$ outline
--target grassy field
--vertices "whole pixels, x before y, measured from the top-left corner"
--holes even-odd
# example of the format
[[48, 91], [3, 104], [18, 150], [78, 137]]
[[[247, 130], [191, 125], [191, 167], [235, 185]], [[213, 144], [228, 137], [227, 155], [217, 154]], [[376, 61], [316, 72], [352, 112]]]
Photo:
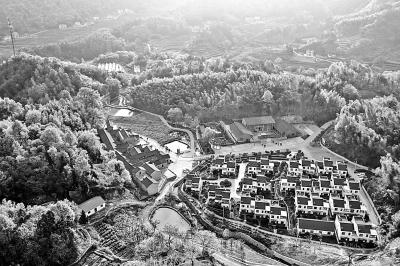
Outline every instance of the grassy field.
[[175, 139], [176, 137], [171, 131], [158, 117], [145, 113], [141, 113], [130, 117], [110, 117], [110, 121], [117, 125], [125, 128], [130, 129], [134, 132], [143, 136], [145, 136], [155, 140], [160, 143], [164, 143]]

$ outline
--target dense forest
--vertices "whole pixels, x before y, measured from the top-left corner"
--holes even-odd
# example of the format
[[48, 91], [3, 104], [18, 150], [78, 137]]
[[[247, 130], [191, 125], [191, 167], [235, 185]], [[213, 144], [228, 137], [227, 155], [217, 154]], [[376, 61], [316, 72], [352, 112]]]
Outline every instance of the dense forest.
[[81, 238], [75, 229], [80, 215], [75, 204], [68, 200], [79, 203], [91, 197], [99, 195], [106, 197], [110, 193], [123, 191], [125, 187], [133, 188], [131, 177], [123, 163], [117, 160], [114, 153], [106, 151], [98, 138], [96, 128], [104, 126], [105, 120], [100, 93], [106, 93], [113, 82], [120, 82], [92, 67], [67, 63], [57, 60], [23, 54], [11, 59], [0, 67], [0, 199], [8, 199], [0, 205], [0, 265], [8, 265], [18, 263], [22, 265], [67, 265], [73, 262], [78, 256]]
[[[1, 112], [0, 142], [1, 172], [4, 177], [1, 181], [1, 196], [8, 199], [29, 204], [39, 204], [52, 200], [68, 198], [72, 195], [79, 194], [78, 201], [94, 194], [93, 188], [97, 193], [102, 189], [115, 186], [123, 186], [125, 182], [130, 182], [130, 177], [123, 164], [115, 159], [113, 155], [105, 151], [98, 138], [95, 130], [105, 125], [105, 120], [99, 91], [102, 86], [108, 86], [92, 79], [80, 73], [84, 67], [79, 68], [75, 65], [64, 65], [61, 61], [54, 59], [46, 59], [25, 55], [13, 59], [1, 67], [0, 94], [1, 98], [0, 103]], [[94, 74], [88, 68], [87, 73]]]
[[334, 63], [328, 69], [314, 70], [299, 70], [299, 73], [280, 72], [278, 67], [267, 61], [262, 65], [256, 65], [251, 68], [236, 67], [228, 61], [220, 61], [220, 68], [213, 68], [214, 72], [206, 63], [202, 73], [181, 75], [162, 79], [156, 78], [145, 80], [131, 89], [131, 100], [133, 105], [146, 109], [150, 108], [160, 114], [166, 115], [169, 109], [179, 107], [183, 112], [193, 116], [197, 116], [202, 121], [238, 118], [248, 115], [261, 114], [270, 114], [277, 115], [296, 114], [300, 115], [306, 120], [312, 120], [320, 124], [334, 119], [346, 102], [361, 98], [363, 94], [384, 95], [394, 94], [399, 95], [398, 85], [399, 81], [398, 75], [394, 73], [387, 77], [372, 72], [371, 68], [353, 61], [349, 64], [339, 63]]
[[76, 214], [77, 210], [77, 205], [66, 200], [44, 206], [37, 205], [31, 206], [27, 206], [21, 203], [16, 204], [10, 201], [4, 200], [0, 205], [0, 265], [68, 265], [72, 263], [77, 259], [79, 250], [78, 251], [79, 242], [84, 240], [79, 238], [75, 230], [79, 218]]

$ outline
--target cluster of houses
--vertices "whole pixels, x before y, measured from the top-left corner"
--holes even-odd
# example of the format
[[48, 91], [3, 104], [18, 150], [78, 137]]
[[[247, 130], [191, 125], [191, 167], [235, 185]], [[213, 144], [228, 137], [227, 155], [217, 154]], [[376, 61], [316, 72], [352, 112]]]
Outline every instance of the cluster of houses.
[[171, 161], [169, 154], [165, 154], [162, 152], [149, 146], [147, 143], [143, 142], [139, 135], [135, 134], [128, 130], [114, 126], [113, 127], [108, 120], [106, 128], [98, 129], [98, 134], [102, 143], [104, 144], [107, 150], [112, 150], [115, 152], [117, 159], [123, 162], [126, 168], [130, 173], [133, 181], [143, 189], [149, 195], [153, 195], [161, 191], [166, 183], [175, 179], [176, 175], [171, 171], [167, 169]]
[[[347, 165], [343, 162], [334, 162], [328, 158], [318, 161], [306, 159], [300, 151], [296, 153], [291, 152], [269, 153], [244, 158], [229, 156], [215, 158], [209, 167], [212, 172], [219, 171], [227, 178], [232, 177], [236, 179], [240, 163], [246, 162], [246, 168], [244, 176], [239, 176], [241, 186], [235, 191], [230, 188], [221, 188], [218, 183], [207, 181], [208, 199], [220, 203], [222, 207], [231, 209], [233, 201], [239, 202], [239, 212], [247, 217], [251, 216], [261, 220], [266, 219], [271, 223], [287, 228], [289, 224], [289, 211], [294, 213], [297, 217], [295, 227], [299, 235], [307, 234], [336, 237], [338, 243], [351, 241], [356, 242], [377, 243], [377, 233], [373, 224], [366, 222], [368, 214], [366, 206], [361, 202], [360, 197], [362, 186], [359, 181], [351, 177], [348, 172]], [[203, 187], [204, 180], [199, 176], [189, 175], [186, 182], [186, 186], [200, 193]], [[294, 203], [289, 203], [288, 209], [279, 203], [285, 196], [294, 199]]]

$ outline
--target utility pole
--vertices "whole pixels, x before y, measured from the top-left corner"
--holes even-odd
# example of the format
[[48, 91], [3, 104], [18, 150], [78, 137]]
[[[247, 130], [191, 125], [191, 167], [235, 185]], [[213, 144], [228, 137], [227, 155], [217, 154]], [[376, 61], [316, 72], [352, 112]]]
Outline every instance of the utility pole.
[[14, 57], [16, 55], [15, 51], [14, 36], [13, 27], [11, 23], [9, 18], [7, 18], [8, 22], [8, 23], [10, 34], [12, 45]]

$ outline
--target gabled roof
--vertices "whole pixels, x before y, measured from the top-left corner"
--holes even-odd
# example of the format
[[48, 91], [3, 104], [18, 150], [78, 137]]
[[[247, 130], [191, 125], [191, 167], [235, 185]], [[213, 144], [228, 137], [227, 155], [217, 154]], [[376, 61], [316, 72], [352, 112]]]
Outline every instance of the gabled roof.
[[350, 232], [354, 232], [354, 227], [353, 223], [349, 222], [340, 222], [340, 225], [341, 231]]
[[333, 199], [333, 203], [334, 207], [344, 208], [345, 204], [345, 201], [341, 199]]
[[208, 187], [208, 191], [211, 192], [211, 191], [215, 192], [218, 187], [217, 185], [210, 184]]
[[224, 159], [220, 158], [216, 158], [218, 159], [214, 160], [214, 164], [217, 165], [223, 165], [225, 163]]
[[115, 147], [114, 141], [111, 135], [104, 129], [98, 129], [97, 131], [99, 136], [102, 143], [105, 144], [107, 150], [113, 150]]
[[102, 197], [98, 196], [96, 196], [84, 202], [79, 205], [78, 204], [78, 208], [86, 212], [90, 212], [89, 211], [94, 209], [94, 208], [98, 207], [104, 203], [105, 203], [104, 199]]
[[267, 177], [263, 176], [257, 176], [257, 182], [260, 183], [267, 183]]
[[360, 184], [357, 182], [349, 182], [349, 186], [351, 190], [360, 190]]
[[335, 223], [332, 221], [327, 221], [311, 219], [298, 218], [298, 225], [299, 229], [313, 230], [318, 231], [334, 232], [335, 230]]
[[371, 234], [371, 230], [373, 229], [372, 225], [368, 224], [357, 224], [358, 229], [359, 233], [364, 233]]
[[311, 161], [307, 160], [302, 160], [301, 163], [303, 167], [305, 166], [308, 167], [306, 166], [311, 166]]
[[337, 166], [338, 170], [343, 171], [347, 171], [348, 169], [347, 170], [347, 165], [345, 164], [339, 164], [338, 162]]
[[250, 167], [258, 167], [256, 168], [260, 167], [260, 163], [256, 161], [250, 161], [247, 166]]
[[270, 205], [265, 202], [260, 202], [256, 201], [255, 204], [255, 209], [259, 209], [264, 210], [266, 209], [266, 206]]
[[263, 159], [261, 159], [261, 163], [259, 164], [264, 165], [270, 166], [269, 165], [269, 160]]
[[249, 178], [244, 178], [243, 180], [242, 178], [242, 183], [246, 185], [252, 185], [253, 184], [253, 180]]
[[308, 205], [309, 199], [310, 198], [299, 196], [297, 196], [297, 204], [306, 205]]
[[147, 163], [145, 163], [141, 166], [145, 169], [146, 173], [150, 175], [157, 171], [159, 171], [159, 170], [155, 165]]
[[273, 116], [262, 116], [258, 117], [251, 117], [243, 118], [243, 122], [247, 125], [253, 126], [257, 125], [274, 124], [275, 124], [275, 120], [271, 117]]
[[312, 187], [312, 181], [310, 180], [301, 180], [301, 186], [304, 187]]
[[287, 178], [286, 178], [288, 183], [296, 183], [300, 180], [299, 179], [298, 177], [287, 176]]
[[227, 168], [236, 168], [236, 163], [234, 162], [228, 162], [227, 164]]
[[359, 209], [357, 210], [361, 209], [361, 205], [362, 205], [360, 201], [353, 200], [349, 200], [349, 205], [350, 209]]
[[335, 178], [333, 179], [334, 185], [344, 186], [346, 183], [346, 179], [342, 178]]
[[312, 186], [315, 187], [320, 187], [320, 181], [313, 180], [312, 182]]
[[321, 180], [320, 183], [321, 187], [326, 188], [330, 188], [331, 186], [331, 185], [330, 181], [326, 180]]
[[242, 196], [241, 199], [241, 203], [244, 204], [251, 204], [251, 202], [252, 198], [250, 197]]
[[146, 177], [141, 181], [143, 185], [147, 188], [151, 186], [153, 183], [154, 185], [154, 182], [148, 178]]
[[221, 196], [222, 194], [222, 198], [226, 199], [230, 199], [230, 191], [222, 191]]
[[322, 169], [323, 167], [324, 169], [324, 163], [319, 161], [317, 161], [317, 164], [318, 168]]
[[324, 205], [324, 201], [325, 203], [324, 199], [320, 198], [314, 198], [312, 199], [313, 205], [314, 206], [318, 206], [323, 207]]
[[296, 161], [290, 161], [290, 168], [298, 168], [299, 167], [299, 163]]
[[286, 212], [286, 209], [282, 207], [271, 207], [271, 211], [270, 209], [272, 215], [282, 215], [282, 212]]
[[333, 167], [333, 161], [329, 160], [324, 160], [324, 166], [327, 167]]

